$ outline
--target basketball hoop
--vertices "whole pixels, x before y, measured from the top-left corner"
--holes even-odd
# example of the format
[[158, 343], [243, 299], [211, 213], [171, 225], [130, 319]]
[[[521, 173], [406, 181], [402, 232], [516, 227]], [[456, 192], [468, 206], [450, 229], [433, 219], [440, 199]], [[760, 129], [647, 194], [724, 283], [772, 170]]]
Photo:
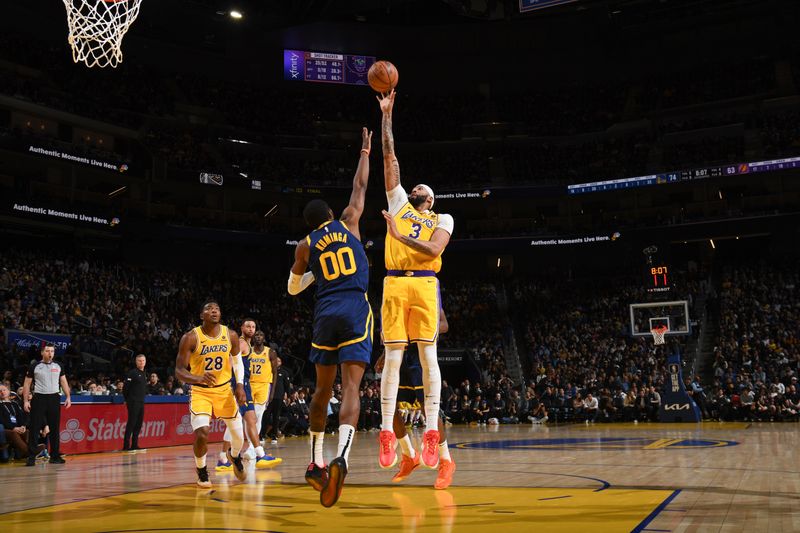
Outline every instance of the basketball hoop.
[[662, 325], [663, 326], [658, 326], [650, 330], [652, 334], [654, 341], [654, 345], [661, 345], [665, 344], [665, 335], [669, 330], [668, 326]]
[[123, 37], [138, 16], [141, 0], [63, 0], [67, 13], [69, 33], [68, 40], [72, 48], [73, 62], [85, 62], [87, 67], [116, 67], [123, 59], [121, 47]]

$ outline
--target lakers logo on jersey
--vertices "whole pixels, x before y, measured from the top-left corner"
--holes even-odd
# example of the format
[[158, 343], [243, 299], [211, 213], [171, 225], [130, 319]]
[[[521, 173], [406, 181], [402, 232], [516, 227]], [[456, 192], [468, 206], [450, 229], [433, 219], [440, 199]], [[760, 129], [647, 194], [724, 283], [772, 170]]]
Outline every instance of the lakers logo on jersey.
[[252, 352], [249, 358], [250, 379], [251, 383], [267, 383], [272, 381], [272, 373], [271, 362], [269, 358], [269, 349], [264, 349], [262, 353], [259, 354]]
[[230, 360], [230, 354], [233, 349], [226, 326], [220, 326], [221, 330], [220, 335], [216, 337], [210, 337], [203, 332], [202, 327], [198, 327], [194, 330], [197, 337], [197, 343], [190, 357], [190, 372], [195, 375], [202, 375], [207, 372], [215, 374], [217, 386], [231, 380], [232, 371]]
[[[431, 270], [437, 273], [441, 268], [441, 257], [432, 258], [416, 251], [387, 234], [385, 252], [386, 268], [394, 270]], [[400, 233], [414, 239], [429, 241], [437, 227], [439, 223], [439, 215], [430, 211], [422, 213], [413, 208], [410, 203], [406, 203], [394, 216], [395, 222]]]
[[202, 346], [202, 349], [200, 355], [205, 355], [211, 353], [224, 353], [229, 351], [229, 344], [219, 344], [221, 345]]

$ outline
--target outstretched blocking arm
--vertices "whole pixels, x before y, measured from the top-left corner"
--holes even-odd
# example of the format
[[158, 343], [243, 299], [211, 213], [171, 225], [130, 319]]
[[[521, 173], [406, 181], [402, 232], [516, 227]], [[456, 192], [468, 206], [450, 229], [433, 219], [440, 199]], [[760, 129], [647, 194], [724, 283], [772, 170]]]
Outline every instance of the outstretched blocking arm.
[[340, 220], [346, 224], [351, 232], [360, 240], [360, 231], [358, 225], [359, 221], [364, 209], [366, 189], [367, 189], [369, 176], [369, 156], [371, 148], [371, 142], [372, 132], [368, 131], [367, 128], [362, 128], [362, 145], [359, 162], [353, 182], [353, 187], [349, 203], [342, 213]]
[[308, 265], [310, 255], [309, 242], [305, 239], [298, 243], [295, 253], [295, 261], [291, 268], [287, 288], [288, 293], [293, 296], [298, 294], [313, 283], [315, 279], [312, 272], [306, 272]]
[[399, 164], [395, 153], [394, 140], [392, 130], [392, 111], [396, 94], [393, 89], [388, 95], [381, 97], [377, 97], [379, 102], [382, 113], [381, 129], [382, 135], [382, 145], [384, 161], [384, 165], [385, 187], [387, 192], [394, 190], [400, 183], [400, 175]]

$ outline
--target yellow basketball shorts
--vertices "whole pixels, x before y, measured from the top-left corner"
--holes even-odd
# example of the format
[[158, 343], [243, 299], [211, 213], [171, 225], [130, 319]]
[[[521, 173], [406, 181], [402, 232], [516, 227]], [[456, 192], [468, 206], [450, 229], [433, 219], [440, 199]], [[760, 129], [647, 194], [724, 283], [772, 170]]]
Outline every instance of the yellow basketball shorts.
[[385, 345], [405, 345], [410, 342], [432, 344], [437, 341], [441, 304], [438, 279], [434, 276], [416, 277], [387, 276], [384, 281], [382, 312], [383, 341]]
[[194, 415], [203, 415], [212, 416], [222, 419], [235, 419], [239, 412], [238, 406], [230, 382], [214, 387], [201, 387], [196, 385], [192, 387], [191, 391], [190, 412]]
[[271, 384], [266, 382], [260, 383], [255, 383], [251, 381], [250, 383], [252, 391], [253, 401], [254, 404], [260, 404], [262, 405], [267, 403], [269, 396], [270, 388]]

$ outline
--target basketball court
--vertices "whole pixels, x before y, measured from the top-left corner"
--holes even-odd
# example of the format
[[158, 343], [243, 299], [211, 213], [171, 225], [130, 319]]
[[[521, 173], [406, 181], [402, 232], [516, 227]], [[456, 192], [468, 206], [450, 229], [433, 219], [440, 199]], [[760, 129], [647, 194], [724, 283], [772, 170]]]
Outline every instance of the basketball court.
[[[104, 532], [177, 531], [339, 531], [381, 528], [409, 531], [474, 531], [508, 527], [540, 531], [676, 532], [713, 531], [756, 531], [787, 532], [800, 530], [800, 472], [795, 454], [797, 431], [795, 424], [746, 424], [740, 423], [642, 424], [452, 427], [449, 438], [458, 467], [452, 487], [444, 492], [432, 489], [435, 472], [419, 469], [403, 484], [390, 484], [391, 473], [379, 470], [376, 458], [376, 433], [359, 433], [351, 458], [351, 471], [338, 505], [327, 510], [319, 504], [318, 494], [302, 480], [307, 460], [307, 440], [299, 438], [282, 440], [276, 452], [285, 462], [273, 470], [251, 470], [246, 484], [236, 482], [232, 473], [212, 474], [213, 490], [197, 489], [190, 446], [154, 449], [136, 453], [110, 453], [68, 457], [67, 465], [3, 466], [4, 496], [0, 501], [4, 531]], [[326, 439], [326, 456], [333, 456], [335, 439]]]

